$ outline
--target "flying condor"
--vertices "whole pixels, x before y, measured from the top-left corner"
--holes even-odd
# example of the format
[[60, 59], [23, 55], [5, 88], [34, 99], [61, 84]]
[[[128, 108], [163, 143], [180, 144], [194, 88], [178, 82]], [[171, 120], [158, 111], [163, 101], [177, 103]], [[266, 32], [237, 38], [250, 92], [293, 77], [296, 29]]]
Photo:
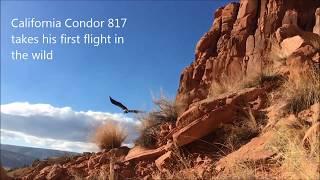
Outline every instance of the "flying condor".
[[128, 108], [121, 103], [115, 100], [111, 97], [109, 95], [110, 102], [116, 106], [120, 107], [123, 111], [123, 113], [143, 113], [143, 111], [135, 110], [128, 109]]

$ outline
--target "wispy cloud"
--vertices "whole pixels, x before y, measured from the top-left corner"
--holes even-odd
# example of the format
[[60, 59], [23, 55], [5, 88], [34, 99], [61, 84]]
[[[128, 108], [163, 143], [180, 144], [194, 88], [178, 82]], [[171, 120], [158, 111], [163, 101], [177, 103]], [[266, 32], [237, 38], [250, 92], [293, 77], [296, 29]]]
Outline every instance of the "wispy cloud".
[[30, 145], [33, 147], [44, 148], [60, 150], [78, 152], [89, 152], [96, 151], [98, 150], [95, 144], [91, 143], [80, 142], [72, 141], [60, 140], [48, 138], [43, 138], [30, 135], [15, 131], [12, 131], [1, 129], [1, 141], [10, 142], [21, 142], [21, 143]]
[[129, 136], [125, 143], [131, 143], [137, 135], [137, 131], [136, 128], [139, 123], [131, 118], [127, 117], [122, 114], [116, 114], [105, 112], [83, 111], [75, 111], [70, 107], [55, 107], [49, 104], [31, 104], [27, 102], [17, 102], [13, 103], [1, 105], [1, 138], [15, 138], [28, 143], [55, 149], [73, 150], [78, 149], [91, 149], [92, 144], [88, 144], [91, 135], [97, 127], [103, 123], [110, 121], [118, 122], [127, 129]]

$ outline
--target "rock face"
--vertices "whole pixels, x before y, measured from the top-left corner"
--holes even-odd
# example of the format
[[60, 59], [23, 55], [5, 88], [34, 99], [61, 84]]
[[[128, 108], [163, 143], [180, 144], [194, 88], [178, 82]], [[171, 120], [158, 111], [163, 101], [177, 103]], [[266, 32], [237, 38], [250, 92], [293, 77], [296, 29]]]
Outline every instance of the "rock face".
[[230, 163], [241, 162], [248, 162], [256, 164], [256, 165], [266, 163], [270, 163], [271, 160], [275, 153], [269, 150], [267, 150], [267, 145], [272, 139], [273, 134], [270, 132], [267, 133], [259, 137], [254, 138], [248, 143], [236, 151], [219, 160], [216, 164], [216, 169], [218, 172], [223, 171], [230, 166]]
[[[195, 104], [188, 110], [180, 116], [177, 122], [177, 127], [183, 127], [173, 134], [173, 139], [175, 144], [179, 146], [185, 145], [206, 135], [212, 132], [220, 125], [224, 123], [230, 123], [238, 119], [243, 116], [245, 110], [242, 108], [246, 107], [253, 108], [254, 111], [263, 108], [266, 101], [266, 94], [264, 89], [254, 88], [248, 88], [250, 89], [245, 89], [237, 93], [234, 93], [223, 95], [219, 98], [209, 98], [201, 101]], [[255, 103], [260, 102], [257, 104]]]
[[[180, 84], [176, 100], [183, 106], [182, 109], [187, 110], [191, 104], [207, 98], [210, 86], [213, 81], [221, 81], [222, 77], [226, 77], [232, 81], [237, 81], [245, 76], [260, 73], [265, 65], [269, 63], [269, 53], [271, 50], [271, 45], [275, 40], [285, 46], [291, 52], [304, 45], [300, 37], [306, 32], [313, 32], [320, 35], [320, 1], [309, 0], [303, 1], [271, 0], [240, 0], [240, 3], [232, 3], [218, 9], [214, 15], [214, 21], [211, 28], [199, 41], [195, 50], [195, 60], [189, 67], [185, 68], [180, 77]], [[284, 39], [293, 37], [293, 38], [282, 42]]]

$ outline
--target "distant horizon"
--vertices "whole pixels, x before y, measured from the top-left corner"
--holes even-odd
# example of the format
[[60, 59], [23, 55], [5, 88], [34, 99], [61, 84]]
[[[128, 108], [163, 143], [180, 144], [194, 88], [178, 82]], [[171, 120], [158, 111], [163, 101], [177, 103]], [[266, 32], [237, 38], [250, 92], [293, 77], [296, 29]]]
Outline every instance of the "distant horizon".
[[78, 152], [68, 151], [66, 151], [55, 149], [42, 148], [29, 146], [21, 146], [9, 144], [5, 144], [1, 143], [0, 145], [10, 146], [25, 147], [27, 148], [38, 149], [51, 150], [63, 152], [67, 152], [76, 153], [78, 154]]

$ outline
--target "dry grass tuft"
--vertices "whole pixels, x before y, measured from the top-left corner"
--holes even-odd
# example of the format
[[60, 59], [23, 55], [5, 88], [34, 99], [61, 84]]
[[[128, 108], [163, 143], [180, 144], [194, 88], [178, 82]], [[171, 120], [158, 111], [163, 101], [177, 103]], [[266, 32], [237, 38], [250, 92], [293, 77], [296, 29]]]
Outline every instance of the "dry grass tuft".
[[287, 103], [286, 110], [290, 113], [298, 113], [303, 110], [309, 107], [315, 103], [320, 101], [320, 74], [315, 71], [314, 71], [308, 75], [302, 75], [299, 79], [291, 80], [287, 80], [282, 89], [282, 97]]
[[178, 108], [174, 100], [169, 100], [169, 99], [162, 95], [161, 95], [159, 99], [154, 99], [154, 104], [156, 105], [157, 109], [153, 112], [149, 113], [149, 119], [152, 119], [153, 121], [160, 122], [175, 122], [177, 119], [178, 115], [177, 110]]
[[147, 120], [145, 120], [141, 123], [143, 124], [139, 127], [140, 135], [135, 141], [135, 145], [137, 145], [148, 148], [152, 148], [156, 146], [157, 142], [157, 129], [158, 124], [152, 124], [154, 123]]
[[309, 152], [312, 156], [316, 156], [319, 155], [320, 157], [320, 142], [319, 144], [320, 138], [320, 123], [318, 120], [317, 122], [313, 122], [313, 123], [309, 129], [306, 132], [303, 138], [303, 145], [307, 148]]
[[210, 87], [208, 96], [211, 97], [215, 97], [222, 94], [229, 92], [235, 91], [240, 89], [241, 88], [240, 84], [236, 82], [232, 82], [230, 79], [226, 78], [220, 78], [223, 79], [219, 82], [220, 81], [214, 81], [212, 82]]
[[282, 82], [284, 78], [274, 65], [267, 65], [263, 70], [263, 71], [255, 75], [250, 76], [243, 80], [242, 84], [242, 88], [258, 87], [261, 86], [265, 85], [267, 83], [271, 83], [275, 85], [277, 85], [278, 82]]
[[[209, 146], [203, 149], [206, 153], [208, 151], [217, 160], [237, 150], [242, 146], [247, 143], [253, 138], [258, 136], [266, 122], [266, 121], [262, 116], [258, 116], [255, 118], [250, 108], [248, 108], [239, 113], [238, 118], [231, 123], [226, 124], [222, 124], [213, 132], [209, 135], [201, 139], [197, 140], [200, 146]], [[206, 149], [210, 147], [210, 150]]]
[[[275, 134], [272, 139], [269, 145], [268, 144], [268, 149], [272, 150], [278, 154], [278, 159], [283, 178], [290, 179], [319, 179], [319, 173], [318, 164], [320, 163], [319, 156], [320, 153], [319, 148], [313, 148], [320, 146], [319, 137], [319, 129], [316, 130], [316, 134], [314, 131], [315, 126], [311, 126], [304, 124], [299, 120], [291, 121], [291, 123], [283, 124], [275, 128]], [[312, 144], [312, 146], [304, 146], [304, 142], [307, 138], [309, 145]], [[310, 133], [311, 130], [315, 133]]]
[[302, 37], [305, 39], [306, 43], [310, 45], [317, 50], [319, 50], [320, 48], [320, 36], [317, 35], [317, 34], [310, 32], [302, 32]]
[[118, 124], [110, 122], [104, 124], [97, 128], [97, 129], [94, 135], [93, 140], [100, 149], [111, 149], [120, 147], [122, 143], [123, 143], [127, 136], [127, 134], [122, 127]]
[[266, 67], [263, 71], [254, 75], [246, 76], [240, 80], [233, 80], [227, 77], [222, 77], [220, 82], [216, 81], [213, 81], [209, 90], [209, 95], [207, 96], [213, 97], [211, 96], [215, 97], [222, 94], [230, 92], [234, 92], [245, 88], [258, 87], [264, 85], [264, 83], [269, 82], [276, 82], [280, 79], [282, 79], [282, 77], [279, 72], [274, 69], [276, 68], [270, 67]]
[[[214, 176], [213, 175], [212, 171], [207, 168], [208, 169], [202, 171], [202, 172], [197, 171], [197, 165], [196, 165], [194, 157], [192, 157], [192, 155], [185, 152], [180, 148], [175, 146], [172, 150], [172, 154], [170, 160], [170, 164], [168, 164], [165, 168], [160, 171], [155, 172], [152, 176], [153, 179], [170, 179], [174, 180], [197, 179], [210, 179]], [[212, 163], [211, 168], [213, 168], [213, 164]]]
[[223, 125], [223, 129], [225, 136], [222, 141], [223, 145], [223, 146], [227, 148], [227, 153], [233, 152], [239, 148], [244, 144], [254, 137], [256, 137], [260, 132], [262, 127], [261, 122], [257, 122], [256, 118], [253, 115], [251, 109], [246, 109], [243, 113], [239, 118], [240, 119], [231, 124]]
[[156, 110], [147, 114], [143, 115], [139, 117], [141, 124], [139, 128], [140, 133], [140, 137], [135, 141], [135, 144], [140, 145], [144, 147], [154, 147], [156, 144], [160, 125], [164, 123], [173, 123], [177, 120], [178, 114], [178, 107], [174, 101], [170, 100], [168, 100], [165, 96], [161, 95], [159, 99], [154, 99], [154, 103], [156, 106]]
[[230, 165], [229, 165], [227, 170], [222, 173], [221, 173], [216, 177], [212, 179], [220, 180], [221, 179], [226, 180], [230, 179], [241, 180], [257, 179], [257, 168], [255, 165], [246, 163], [247, 162], [230, 162]]

